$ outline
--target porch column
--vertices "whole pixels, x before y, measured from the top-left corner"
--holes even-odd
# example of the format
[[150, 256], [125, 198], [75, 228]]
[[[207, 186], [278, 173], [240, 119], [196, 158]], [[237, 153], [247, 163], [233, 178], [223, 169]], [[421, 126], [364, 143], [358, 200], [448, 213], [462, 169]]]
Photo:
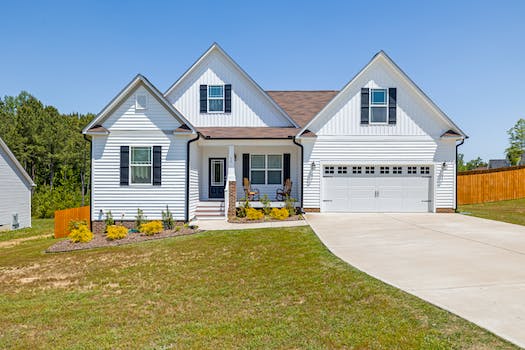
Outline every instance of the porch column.
[[228, 159], [227, 182], [228, 201], [227, 216], [228, 218], [232, 218], [236, 216], [236, 201], [237, 197], [236, 192], [236, 187], [235, 164], [235, 160], [234, 145], [229, 145], [228, 154]]

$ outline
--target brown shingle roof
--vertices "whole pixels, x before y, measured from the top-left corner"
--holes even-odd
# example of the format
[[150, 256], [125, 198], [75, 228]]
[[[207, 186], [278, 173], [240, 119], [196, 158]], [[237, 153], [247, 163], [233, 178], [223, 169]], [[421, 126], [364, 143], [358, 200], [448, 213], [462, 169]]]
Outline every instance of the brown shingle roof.
[[206, 138], [234, 138], [238, 139], [263, 138], [272, 138], [277, 139], [290, 138], [296, 135], [301, 129], [290, 127], [285, 127], [281, 128], [275, 127], [203, 127], [196, 130]]
[[339, 91], [327, 90], [325, 91], [266, 91], [274, 101], [283, 108], [288, 115], [298, 124], [303, 128], [338, 92]]

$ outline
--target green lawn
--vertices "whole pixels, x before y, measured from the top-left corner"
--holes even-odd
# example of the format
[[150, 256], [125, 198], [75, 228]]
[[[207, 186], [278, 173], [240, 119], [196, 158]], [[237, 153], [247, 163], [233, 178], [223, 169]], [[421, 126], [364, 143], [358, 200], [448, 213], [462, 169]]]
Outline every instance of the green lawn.
[[479, 204], [463, 205], [458, 208], [461, 212], [466, 212], [478, 217], [495, 220], [517, 224], [521, 225], [525, 225], [525, 198], [522, 199], [503, 201]]
[[24, 229], [9, 231], [0, 231], [0, 241], [6, 241], [14, 239], [25, 238], [34, 236], [47, 235], [53, 235], [53, 230], [54, 224], [53, 219], [38, 219], [32, 218], [32, 228], [28, 229]]
[[[8, 248], [0, 248], [0, 348], [39, 349], [133, 349], [201, 348], [206, 349], [241, 348], [331, 349], [336, 348], [367, 349], [514, 349], [512, 345], [464, 320], [372, 278], [341, 261], [328, 252], [309, 228], [305, 226], [285, 229], [263, 229], [211, 232], [112, 248], [49, 255], [42, 252], [55, 241], [49, 237], [26, 241]], [[35, 221], [35, 228], [42, 223]]]

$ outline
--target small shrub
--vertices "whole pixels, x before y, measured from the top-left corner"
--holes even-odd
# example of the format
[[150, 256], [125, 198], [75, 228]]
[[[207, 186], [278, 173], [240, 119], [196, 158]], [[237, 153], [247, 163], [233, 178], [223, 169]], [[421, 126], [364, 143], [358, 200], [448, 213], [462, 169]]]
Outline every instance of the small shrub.
[[105, 222], [106, 232], [108, 227], [114, 225], [115, 223], [111, 210], [109, 210], [106, 214]]
[[152, 235], [159, 233], [163, 231], [163, 225], [161, 221], [157, 220], [158, 221], [153, 221], [146, 223], [141, 224], [140, 229], [141, 232], [149, 236]]
[[259, 220], [263, 218], [264, 217], [264, 213], [263, 212], [253, 208], [247, 208], [246, 211], [246, 216], [248, 220]]
[[123, 239], [127, 236], [128, 230], [126, 227], [119, 225], [112, 225], [107, 227], [107, 238], [111, 240]]
[[93, 234], [86, 225], [81, 224], [70, 232], [69, 237], [70, 241], [73, 242], [78, 243], [76, 242], [86, 243], [92, 240], [94, 235]]
[[169, 229], [170, 230], [174, 228], [174, 221], [173, 216], [171, 212], [168, 207], [167, 205], [166, 207], [166, 212], [162, 211], [162, 218], [163, 224], [165, 229]]
[[285, 207], [288, 211], [289, 212], [289, 216], [292, 216], [296, 214], [296, 209], [295, 207], [296, 199], [287, 196], [285, 200]]
[[240, 200], [244, 203], [238, 208], [236, 208], [236, 211], [237, 217], [243, 218], [246, 217], [246, 211], [249, 207], [250, 209], [250, 203], [248, 198], [246, 197]]
[[79, 227], [83, 225], [87, 227], [87, 221], [85, 220], [71, 220], [68, 225], [68, 231], [70, 231], [70, 232], [75, 229], [79, 229]]
[[270, 215], [273, 218], [279, 220], [284, 220], [289, 217], [289, 211], [287, 208], [283, 207], [284, 208], [272, 208]]
[[272, 210], [270, 206], [271, 202], [267, 195], [265, 194], [260, 201], [263, 205], [263, 209], [262, 210], [265, 216], [266, 215], [270, 215], [271, 211]]
[[137, 210], [137, 214], [135, 217], [135, 227], [139, 229], [140, 229], [141, 225], [145, 222], [146, 218], [146, 217], [143, 212], [144, 211], [139, 208]]

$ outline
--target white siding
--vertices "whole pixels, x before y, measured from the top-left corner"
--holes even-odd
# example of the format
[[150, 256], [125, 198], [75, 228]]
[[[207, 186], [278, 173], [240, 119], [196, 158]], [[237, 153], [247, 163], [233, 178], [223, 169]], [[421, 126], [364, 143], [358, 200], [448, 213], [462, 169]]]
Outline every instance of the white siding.
[[6, 228], [11, 229], [13, 214], [18, 214], [19, 224], [20, 228], [31, 226], [31, 187], [20, 173], [17, 167], [7, 155], [1, 147], [0, 149], [0, 231]]
[[[453, 141], [436, 141], [430, 138], [420, 137], [415, 138], [403, 137], [378, 138], [370, 137], [363, 138], [355, 137], [341, 137], [319, 136], [316, 141], [305, 143], [304, 174], [304, 208], [320, 208], [320, 197], [321, 165], [330, 163], [337, 164], [391, 164], [409, 165], [426, 164], [434, 165], [435, 194], [434, 198], [437, 208], [453, 208], [455, 204], [455, 146]], [[447, 166], [443, 170], [442, 163], [447, 162]], [[312, 162], [316, 164], [312, 168]]]
[[[259, 154], [279, 154], [290, 153], [290, 176], [293, 183], [291, 196], [299, 201], [300, 197], [300, 152], [299, 147], [293, 144], [289, 145], [267, 146], [269, 141], [257, 141], [253, 140], [251, 144], [258, 143], [262, 146], [235, 145], [235, 151], [236, 157], [235, 168], [237, 188], [237, 196], [238, 200], [244, 197], [242, 158], [242, 153]], [[227, 158], [228, 154], [228, 146], [214, 146], [213, 141], [201, 144], [200, 191], [200, 200], [208, 200], [208, 190], [209, 168], [208, 159], [213, 157], [222, 158]], [[260, 190], [261, 198], [265, 193], [271, 200], [275, 200], [276, 192], [277, 188], [282, 188], [283, 185], [253, 185], [253, 187]]]
[[[174, 130], [182, 124], [164, 108], [153, 95], [148, 92], [143, 86], [139, 86], [103, 123], [104, 127], [111, 131], [124, 130]], [[143, 110], [135, 110], [135, 99], [137, 94], [142, 94], [147, 96], [147, 109]]]
[[[348, 135], [383, 136], [428, 136], [437, 138], [451, 127], [440, 119], [427, 103], [416, 94], [412, 87], [405, 82], [397, 73], [387, 67], [383, 61], [376, 61], [366, 69], [345, 93], [316, 120], [310, 129], [320, 135]], [[362, 87], [375, 88], [386, 88], [393, 87], [397, 88], [397, 121], [395, 125], [360, 125], [360, 119], [361, 111], [360, 106], [361, 102], [360, 91]]]
[[201, 171], [201, 165], [202, 161], [201, 156], [201, 151], [199, 147], [193, 142], [190, 146], [190, 176], [189, 183], [190, 181], [189, 194], [189, 219], [192, 219], [195, 215], [195, 214], [200, 197], [199, 184], [199, 175]]
[[[138, 208], [143, 210], [148, 219], [161, 219], [161, 211], [166, 209], [167, 204], [176, 220], [185, 220], [186, 166], [186, 146], [189, 135], [173, 135], [172, 131], [182, 124], [160, 104], [155, 97], [142, 86], [138, 86], [128, 97], [102, 124], [111, 132], [106, 136], [94, 136], [92, 143], [92, 220], [101, 220], [105, 218], [105, 213], [110, 209], [115, 219], [120, 219], [124, 213], [124, 220], [134, 220]], [[161, 186], [145, 185], [138, 185], [120, 186], [120, 146], [162, 146], [161, 171]], [[147, 110], [135, 110], [135, 98], [136, 94], [145, 94], [147, 98]], [[101, 209], [104, 214], [100, 215]]]
[[[200, 62], [200, 63], [181, 83], [176, 89], [165, 97], [196, 127], [212, 126], [224, 127], [229, 126], [247, 126], [254, 127], [269, 126], [273, 127], [290, 126], [291, 122], [285, 117], [283, 113], [272, 104], [260, 90], [256, 88], [250, 80], [245, 77], [218, 51], [213, 51]], [[232, 84], [232, 113], [220, 113], [200, 114], [200, 84], [213, 85]]]
[[[171, 135], [163, 132], [123, 132], [113, 131], [110, 135], [93, 137], [92, 167], [93, 171], [92, 194], [92, 220], [99, 220], [104, 219], [105, 215], [100, 216], [100, 209], [105, 213], [110, 209], [115, 219], [120, 219], [123, 213], [125, 220], [134, 220], [138, 208], [143, 210], [148, 219], [161, 219], [161, 212], [168, 205], [176, 220], [185, 220], [186, 152], [187, 137]], [[133, 146], [162, 146], [162, 186], [144, 185], [138, 185], [120, 186], [120, 149], [122, 145]]]

